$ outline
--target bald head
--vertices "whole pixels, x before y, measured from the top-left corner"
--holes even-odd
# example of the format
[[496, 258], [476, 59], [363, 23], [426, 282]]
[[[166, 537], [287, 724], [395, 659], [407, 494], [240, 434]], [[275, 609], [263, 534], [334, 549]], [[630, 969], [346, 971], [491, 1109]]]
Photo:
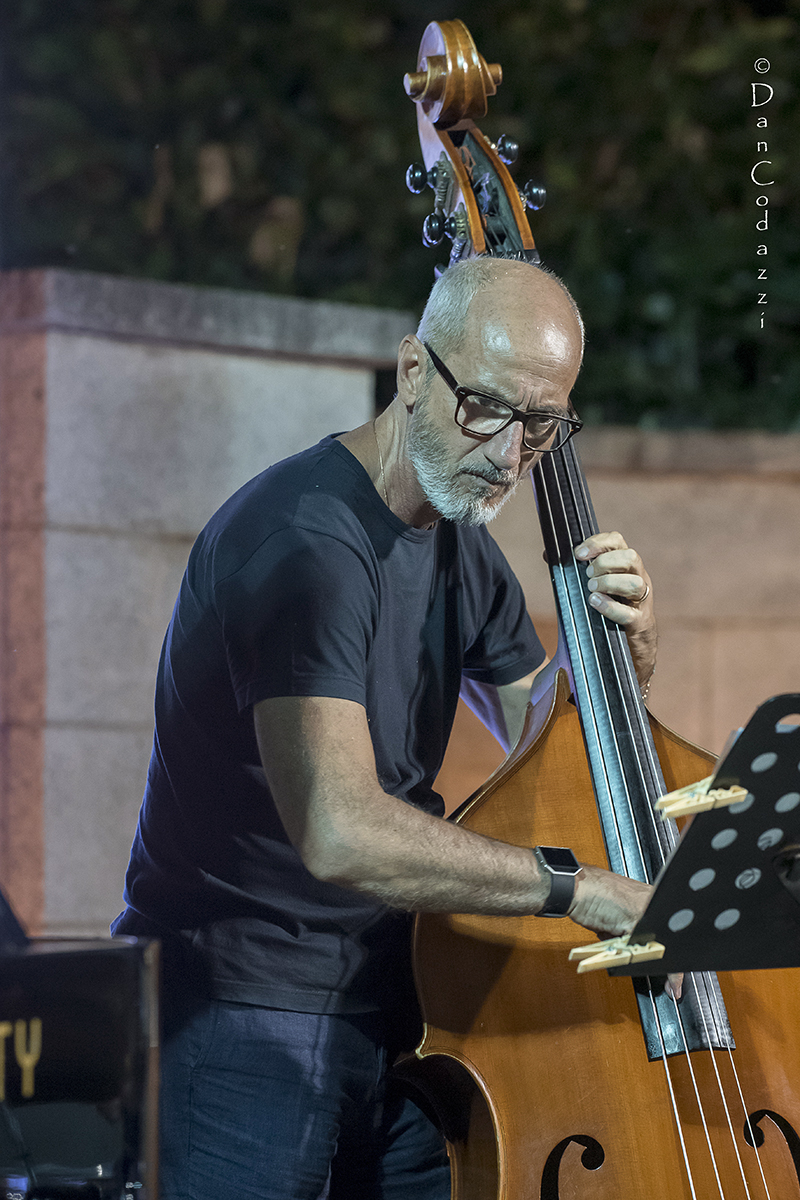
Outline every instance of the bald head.
[[580, 313], [571, 295], [558, 278], [545, 270], [527, 263], [484, 256], [459, 263], [445, 271], [435, 283], [425, 307], [417, 333], [420, 340], [431, 342], [442, 356], [452, 355], [467, 340], [484, 339], [487, 351], [507, 345], [508, 338], [525, 339], [526, 331], [547, 329], [552, 338], [570, 346], [572, 355], [577, 348], [576, 375], [582, 358], [584, 334]]
[[[417, 497], [416, 507], [409, 505], [413, 523], [430, 523], [440, 517], [479, 524], [491, 518], [557, 434], [559, 418], [575, 418], [570, 396], [582, 359], [582, 328], [575, 304], [557, 278], [524, 262], [485, 257], [451, 267], [435, 284], [416, 335], [403, 338], [398, 355], [398, 393], [386, 416], [397, 429], [398, 471], [413, 479], [407, 494]], [[483, 433], [474, 427], [478, 409], [481, 415], [502, 413], [499, 429]], [[538, 426], [549, 429], [539, 450], [531, 421], [550, 417]], [[472, 396], [467, 411], [462, 405]]]

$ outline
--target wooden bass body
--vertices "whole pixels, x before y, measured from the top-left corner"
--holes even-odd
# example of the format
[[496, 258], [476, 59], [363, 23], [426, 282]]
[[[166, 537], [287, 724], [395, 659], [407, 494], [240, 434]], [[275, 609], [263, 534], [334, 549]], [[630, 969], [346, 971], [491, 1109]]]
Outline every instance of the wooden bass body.
[[[649, 1062], [631, 979], [601, 973], [579, 976], [567, 959], [570, 948], [590, 937], [568, 920], [428, 915], [418, 918], [415, 936], [415, 971], [425, 1025], [424, 1039], [404, 1071], [435, 1112], [448, 1137], [453, 1171], [453, 1196], [460, 1200], [669, 1200], [800, 1197], [800, 1094], [800, 1035], [800, 970], [747, 972], [719, 976], [736, 1049], [692, 1052]], [[565, 671], [553, 671], [552, 687], [529, 713], [525, 732], [516, 751], [463, 807], [456, 819], [477, 832], [519, 845], [562, 844], [571, 846], [580, 860], [605, 865], [606, 857], [578, 718]], [[708, 773], [711, 757], [649, 718], [667, 787], [677, 788]], [[744, 1126], [749, 1115], [765, 1135], [758, 1153], [748, 1144]]]

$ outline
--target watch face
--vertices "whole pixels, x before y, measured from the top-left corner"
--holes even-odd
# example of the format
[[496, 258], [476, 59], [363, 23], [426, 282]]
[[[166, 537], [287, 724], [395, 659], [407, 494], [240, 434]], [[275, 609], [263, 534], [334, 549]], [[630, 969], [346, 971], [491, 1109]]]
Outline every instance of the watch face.
[[543, 856], [551, 869], [558, 872], [565, 872], [574, 873], [579, 869], [579, 865], [573, 853], [569, 848], [557, 847], [543, 847]]

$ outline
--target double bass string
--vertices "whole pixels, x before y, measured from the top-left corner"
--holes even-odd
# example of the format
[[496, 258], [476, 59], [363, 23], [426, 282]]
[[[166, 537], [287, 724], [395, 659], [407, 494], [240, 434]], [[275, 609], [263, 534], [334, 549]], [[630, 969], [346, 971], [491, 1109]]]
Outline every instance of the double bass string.
[[[624, 695], [626, 690], [619, 676], [619, 664], [612, 652], [606, 622], [588, 607], [585, 583], [572, 552], [573, 546], [598, 530], [587, 494], [574, 485], [577, 469], [574, 451], [570, 463], [567, 459], [569, 444], [561, 452], [561, 461], [552, 463], [552, 487], [547, 490], [559, 512], [550, 511], [551, 518], [563, 532], [558, 539], [560, 553], [557, 567], [562, 583], [560, 598], [563, 617], [568, 613], [571, 630], [566, 631], [571, 650], [574, 643], [582, 677], [573, 682], [591, 703], [580, 705], [582, 717], [588, 713], [595, 730], [596, 746], [590, 753], [599, 762], [609, 796], [614, 795], [615, 805], [608, 804], [614, 815], [614, 826], [618, 843], [614, 868], [645, 881], [650, 877], [646, 852], [642, 842], [631, 791], [632, 781], [644, 792], [646, 783], [638, 755], [634, 758], [636, 769], [633, 781], [625, 769], [620, 740], [619, 723], [634, 748], [641, 741], [631, 724], [631, 705], [613, 705], [600, 656], [596, 626], [605, 640], [607, 665], [615, 676], [618, 690]], [[625, 804], [625, 825], [635, 843], [639, 858], [637, 863], [632, 862], [620, 829], [617, 807], [623, 795]]]
[[[727, 1052], [729, 1064], [745, 1123], [751, 1132], [752, 1144], [765, 1195], [770, 1200], [770, 1193], [761, 1160], [757, 1140], [752, 1129], [739, 1075], [736, 1066], [731, 1045], [724, 1046]], [[746, 1179], [743, 1165], [736, 1140], [728, 1098], [719, 1071], [715, 1056], [711, 1052], [711, 1061], [725, 1116], [731, 1142], [747, 1198], [751, 1195]], [[711, 994], [712, 1008], [716, 1010], [712, 1014], [717, 1032], [722, 1022], [717, 991], [712, 989]], [[700, 1004], [699, 1009], [705, 1028], [706, 1024], [705, 1007]], [[687, 977], [697, 989], [697, 977], [692, 973]], [[675, 1006], [678, 1019], [681, 1022], [681, 1015], [676, 1002]], [[698, 1094], [698, 1105], [702, 1108], [702, 1103]], [[687, 1052], [687, 1060], [691, 1068], [691, 1061]]]
[[[645, 806], [648, 817], [658, 832], [664, 831], [668, 836], [659, 840], [669, 848], [679, 840], [674, 826], [656, 822], [652, 801], [665, 790], [661, 773], [647, 724], [647, 714], [640, 695], [631, 657], [625, 644], [623, 630], [603, 620], [597, 622], [611, 654], [618, 687], [626, 687], [632, 703], [624, 704], [622, 711], [626, 720], [635, 719], [641, 728], [641, 737], [636, 740], [637, 749], [644, 749], [649, 759], [651, 780], [645, 781], [642, 769], [642, 783], [651, 802]], [[747, 1121], [747, 1111], [731, 1048], [722, 1036], [723, 1019], [720, 1009], [720, 996], [717, 987], [709, 987], [707, 977], [694, 975], [687, 977], [697, 996], [700, 1016], [709, 1045], [711, 1040], [706, 1011], [712, 1017], [717, 1044], [726, 1049], [744, 1115]], [[566, 470], [566, 482], [575, 513], [584, 516], [573, 533], [575, 543], [597, 531], [597, 523], [574, 449], [568, 444], [564, 452], [571, 452], [573, 470]], [[683, 1043], [685, 1057], [704, 1130], [704, 1134], [721, 1197], [723, 1193], [699, 1086], [690, 1057], [682, 1014], [674, 1000], [673, 1007]], [[714, 1055], [711, 1051], [711, 1062], [741, 1180], [748, 1198], [750, 1194], [734, 1132], [729, 1103]], [[681, 1121], [674, 1100], [674, 1094], [660, 1018], [651, 988], [648, 983], [650, 1001], [662, 1051], [662, 1058], [680, 1138], [683, 1144]], [[769, 1193], [757, 1147], [753, 1138], [759, 1170], [767, 1198]], [[699, 988], [701, 980], [710, 1005], [701, 1003]], [[585, 606], [586, 592], [578, 590], [577, 594]], [[635, 760], [637, 768], [641, 768], [641, 759], [638, 753]], [[603, 689], [607, 699], [607, 690], [603, 678]], [[687, 1173], [691, 1174], [687, 1161]]]
[[[624, 639], [624, 632], [617, 626], [601, 620], [596, 622], [607, 644], [617, 683], [626, 696], [627, 702], [622, 708], [624, 719], [636, 730], [631, 739], [637, 750], [635, 761], [644, 794], [648, 801], [643, 807], [656, 838], [662, 848], [662, 860], [679, 839], [675, 826], [657, 821], [651, 802], [666, 790], [649, 729], [646, 710], [641, 698], [632, 660]], [[580, 530], [576, 531], [576, 540], [580, 540], [597, 530], [597, 524], [574, 447], [568, 446], [565, 450], [566, 479], [576, 512], [585, 514]], [[716, 1044], [725, 1047], [718, 992], [704, 976], [689, 975], [687, 981], [693, 989], [707, 1042], [713, 1044], [707, 1017], [712, 1016]], [[683, 1019], [680, 1009], [674, 1004], [675, 1019], [679, 1028], [697, 1102], [705, 1123], [702, 1102], [691, 1062]], [[729, 1110], [713, 1055], [712, 1059], [729, 1129], [732, 1133]], [[651, 995], [654, 1022], [664, 1051], [663, 1033], [657, 1008]], [[701, 982], [706, 1003], [700, 993]], [[729, 1045], [728, 1052], [734, 1066]]]
[[[597, 650], [593, 637], [581, 639], [578, 635], [578, 623], [589, 629], [589, 615], [584, 587], [579, 575], [579, 569], [572, 555], [572, 546], [596, 530], [587, 521], [581, 529], [570, 529], [565, 491], [555, 469], [548, 471], [547, 488], [537, 490], [545, 541], [559, 604], [559, 612], [570, 652], [574, 688], [576, 695], [589, 693], [589, 675], [586, 659], [587, 645], [594, 653], [596, 678], [607, 702], [608, 698], [597, 660]], [[698, 1200], [668, 1063], [666, 1049], [650, 983], [648, 979], [648, 992], [657, 1030], [674, 1123], [677, 1130], [686, 1173], [693, 1199]], [[618, 825], [616, 807], [610, 806], [617, 846], [608, 848], [613, 867], [629, 874], [634, 873], [633, 864], [629, 862]], [[595, 718], [595, 704], [583, 704], [583, 722], [590, 721], [599, 747], [601, 741]], [[610, 793], [611, 783], [605, 755], [600, 755], [599, 765]], [[645, 876], [643, 856], [636, 873]], [[609, 720], [608, 727], [616, 744], [616, 735]], [[558, 506], [558, 521], [553, 508], [554, 504]], [[625, 787], [626, 799], [630, 808], [630, 798]], [[587, 729], [583, 725], [589, 751]]]
[[[737, 1144], [728, 1100], [714, 1055], [711, 1052], [711, 1061], [726, 1120], [727, 1127], [738, 1166], [746, 1197], [750, 1199], [751, 1193], [746, 1178], [743, 1165]], [[745, 1103], [740, 1081], [735, 1065], [731, 1048], [727, 1046], [727, 1051], [731, 1068], [745, 1119], [748, 1124], [747, 1108]], [[757, 1145], [754, 1138], [753, 1146], [759, 1171], [764, 1188], [765, 1196], [770, 1200], [770, 1195]], [[696, 1094], [705, 1125], [705, 1116], [699, 1094]], [[705, 1015], [702, 1008], [700, 1010], [705, 1024]], [[691, 1060], [687, 1054], [687, 1060], [691, 1066]], [[678, 1009], [678, 1018], [680, 1021], [680, 1013]], [[690, 976], [693, 982], [695, 977]]]
[[[662, 794], [666, 789], [649, 730], [646, 711], [641, 698], [639, 685], [623, 631], [619, 627], [600, 618], [596, 623], [602, 632], [619, 691], [625, 700], [621, 712], [632, 745], [635, 749], [635, 763], [641, 789], [648, 798]], [[578, 541], [598, 531], [597, 522], [574, 445], [569, 442], [563, 452], [566, 484], [577, 520], [577, 527], [573, 532]], [[678, 840], [673, 828], [656, 821], [652, 808], [648, 805], [646, 809], [653, 839], [662, 845], [662, 862], [664, 849], [669, 848]]]
[[[642, 768], [642, 781], [651, 802], [646, 810], [664, 848], [672, 848], [680, 838], [673, 824], [656, 821], [652, 801], [666, 789], [649, 732], [646, 709], [641, 698], [631, 656], [626, 650], [623, 629], [602, 620], [601, 625], [610, 651], [618, 684], [630, 700], [623, 708], [626, 719], [638, 725], [636, 764], [641, 768], [641, 751], [646, 755], [649, 778], [646, 782]], [[724, 1023], [720, 1007], [720, 994], [717, 987], [709, 986], [705, 975], [690, 974], [687, 979], [697, 995], [700, 1017], [710, 1046], [712, 1038], [707, 1019], [707, 1009], [713, 1021], [716, 1044], [727, 1050], [729, 1063], [745, 1122], [749, 1124], [747, 1107], [730, 1045], [722, 1035]], [[598, 530], [595, 514], [573, 442], [562, 449], [566, 481], [578, 527], [573, 531], [576, 543]], [[750, 1195], [739, 1150], [735, 1136], [729, 1103], [714, 1054], [709, 1051], [729, 1133], [746, 1195]], [[702, 1101], [691, 1062], [682, 1016], [677, 1002], [673, 1002], [677, 1021], [683, 1038], [684, 1050], [701, 1116], [706, 1126]], [[662, 1056], [671, 1095], [672, 1086], [659, 1016], [651, 991], [650, 995], [654, 1018], [662, 1048]], [[769, 1191], [755, 1137], [752, 1141], [765, 1194], [769, 1199]], [[708, 1003], [703, 1005], [699, 992], [699, 984], [702, 979]], [[706, 1132], [718, 1185], [721, 1187], [712, 1148]], [[566, 507], [561, 499], [566, 519]]]
[[[630, 653], [625, 652], [624, 634], [617, 626], [601, 619], [595, 619], [593, 632], [599, 631], [605, 642], [617, 687], [627, 700], [620, 710], [636, 751], [634, 762], [641, 790], [648, 799], [666, 791], [646, 724], [647, 719]], [[597, 531], [597, 522], [573, 447], [565, 466], [565, 483], [576, 519], [572, 534], [573, 545]], [[647, 989], [676, 1127], [680, 1139], [689, 1183], [694, 1194], [694, 1186], [673, 1085], [661, 1021], [651, 982], [648, 977]], [[688, 1052], [688, 1042], [681, 1014], [674, 1004], [677, 1024], [704, 1130], [705, 1137], [718, 1185], [719, 1176], [697, 1081]], [[656, 844], [660, 846], [663, 860], [664, 839], [660, 837], [652, 808], [649, 802], [644, 807]], [[570, 589], [574, 600], [583, 607], [587, 626], [590, 620], [585, 586]], [[605, 676], [601, 673], [600, 680], [605, 703], [609, 702]], [[580, 579], [580, 567], [572, 561], [563, 569], [572, 571]], [[614, 747], [617, 756], [622, 757], [619, 742], [615, 735]], [[644, 878], [652, 881], [652, 874], [643, 870]], [[626, 801], [632, 809], [631, 796], [626, 792]], [[562, 493], [561, 506], [566, 515], [566, 507]], [[620, 856], [625, 861], [625, 850], [620, 847]], [[638, 833], [638, 826], [631, 812], [631, 819]], [[648, 755], [642, 764], [642, 749]], [[625, 862], [627, 873], [631, 873], [630, 864]]]
[[[587, 663], [586, 640], [579, 637], [579, 626], [592, 630], [592, 622], [585, 588], [570, 548], [597, 531], [596, 520], [573, 449], [570, 443], [561, 453], [573, 460], [565, 465], [564, 481], [555, 469], [544, 495], [552, 533], [545, 538], [568, 643], [577, 653], [571, 654], [575, 692], [589, 692], [591, 675], [599, 688], [609, 717], [607, 725], [618, 761], [622, 758], [618, 732], [610, 718], [611, 703], [594, 636], [588, 638], [589, 654]], [[634, 759], [640, 787], [650, 802], [644, 806], [662, 856], [678, 840], [675, 829], [657, 823], [651, 804], [665, 789], [630, 654], [626, 650], [622, 630], [596, 618], [618, 689], [628, 702], [620, 708], [628, 736], [636, 751]], [[671, 1103], [692, 1196], [696, 1195], [670, 1070], [667, 1050], [652, 986], [648, 978], [648, 991]], [[721, 1200], [725, 1200], [700, 1089], [690, 1057], [683, 1018], [676, 1002], [672, 1002], [710, 1158]], [[624, 794], [641, 861], [635, 873], [623, 846], [615, 808], [613, 812], [617, 851], [626, 874], [641, 874], [648, 878], [627, 779], [623, 771]], [[718, 1089], [746, 1197], [751, 1197], [734, 1133], [729, 1104], [713, 1053], [709, 1048]], [[725, 1046], [717, 989], [705, 988], [718, 1045]], [[594, 704], [587, 706], [595, 737], [603, 752], [600, 761], [606, 785], [610, 790], [613, 771], [609, 771]], [[706, 1010], [699, 992], [697, 979], [690, 975], [709, 1047], [711, 1043]], [[739, 1096], [746, 1118], [746, 1108], [730, 1045], [726, 1047]], [[769, 1193], [757, 1149], [758, 1167], [767, 1198]], [[552, 505], [556, 497], [561, 520], [557, 520]], [[564, 531], [569, 532], [569, 555], [564, 540]]]

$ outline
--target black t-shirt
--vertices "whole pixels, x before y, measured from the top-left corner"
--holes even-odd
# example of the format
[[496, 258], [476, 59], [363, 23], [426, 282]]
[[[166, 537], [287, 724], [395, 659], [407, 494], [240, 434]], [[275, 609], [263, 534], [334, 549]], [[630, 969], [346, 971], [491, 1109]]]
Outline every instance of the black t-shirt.
[[325, 696], [353, 700], [366, 708], [380, 782], [385, 791], [436, 815], [444, 809], [433, 787], [454, 718], [461, 676], [500, 685], [522, 677], [541, 662], [544, 654], [525, 610], [521, 590], [495, 542], [483, 528], [461, 528], [442, 520], [430, 531], [407, 527], [383, 503], [361, 465], [337, 440], [328, 437], [315, 447], [274, 466], [244, 486], [213, 517], [192, 550], [161, 656], [157, 683], [154, 746], [126, 883], [126, 909], [112, 927], [115, 933], [159, 934], [198, 987], [219, 998], [313, 1012], [364, 1011], [390, 1004], [407, 971], [408, 915], [312, 877], [289, 842], [271, 799], [255, 742], [252, 705], [268, 697]]

